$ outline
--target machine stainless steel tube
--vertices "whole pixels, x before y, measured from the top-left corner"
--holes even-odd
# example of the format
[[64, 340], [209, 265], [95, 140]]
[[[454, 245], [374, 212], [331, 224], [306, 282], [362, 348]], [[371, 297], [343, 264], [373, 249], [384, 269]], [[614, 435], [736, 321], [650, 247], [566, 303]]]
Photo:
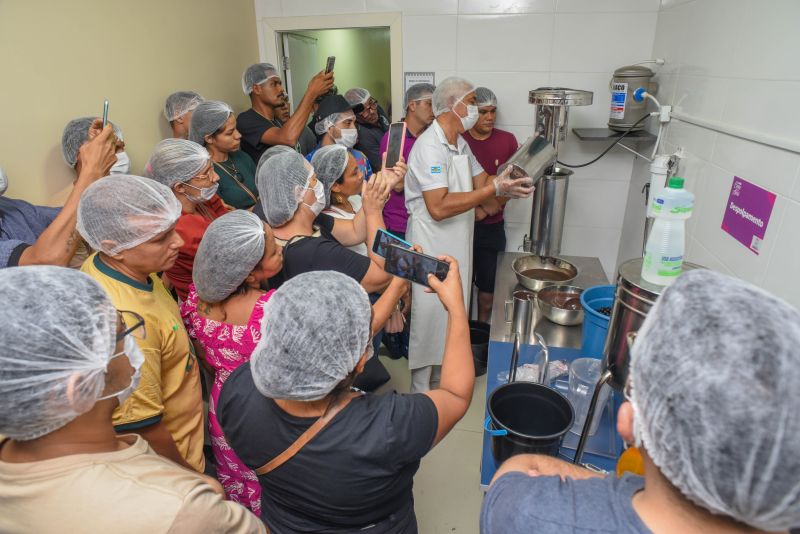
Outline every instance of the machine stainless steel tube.
[[531, 253], [542, 256], [555, 256], [560, 255], [569, 179], [573, 171], [555, 166], [551, 172], [544, 175], [536, 182], [531, 220], [530, 235], [531, 244], [530, 249]]

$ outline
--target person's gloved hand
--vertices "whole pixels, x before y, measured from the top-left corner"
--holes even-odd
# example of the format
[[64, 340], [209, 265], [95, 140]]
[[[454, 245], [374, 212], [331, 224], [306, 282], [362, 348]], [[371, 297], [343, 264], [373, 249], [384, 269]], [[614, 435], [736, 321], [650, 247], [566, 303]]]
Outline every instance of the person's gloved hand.
[[528, 176], [516, 179], [510, 178], [512, 167], [510, 164], [501, 174], [496, 176], [493, 181], [495, 188], [496, 196], [500, 197], [519, 198], [526, 198], [534, 191], [533, 180]]

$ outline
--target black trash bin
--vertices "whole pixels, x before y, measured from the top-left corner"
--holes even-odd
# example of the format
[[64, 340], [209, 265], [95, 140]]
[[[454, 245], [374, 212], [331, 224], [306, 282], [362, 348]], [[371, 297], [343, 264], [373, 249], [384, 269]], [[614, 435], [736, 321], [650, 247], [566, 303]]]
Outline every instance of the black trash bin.
[[484, 375], [487, 371], [488, 351], [488, 345], [490, 337], [490, 326], [488, 323], [472, 320], [469, 321], [470, 333], [470, 338], [476, 377]]

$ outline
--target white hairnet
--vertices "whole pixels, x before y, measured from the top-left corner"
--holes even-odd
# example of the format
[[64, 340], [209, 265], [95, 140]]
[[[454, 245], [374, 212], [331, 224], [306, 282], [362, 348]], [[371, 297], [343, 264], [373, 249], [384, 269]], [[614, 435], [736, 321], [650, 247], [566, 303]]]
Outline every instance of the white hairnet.
[[332, 185], [343, 175], [348, 162], [349, 152], [345, 146], [334, 144], [321, 147], [316, 151], [312, 157], [311, 162], [318, 180], [323, 184], [325, 191], [327, 205], [330, 201], [330, 194]]
[[[89, 140], [89, 130], [93, 121], [98, 119], [98, 117], [81, 117], [68, 122], [62, 133], [62, 154], [66, 163], [72, 167], [76, 165], [80, 147]], [[118, 139], [122, 140], [123, 136], [121, 130], [114, 124], [109, 121]]]
[[346, 92], [344, 96], [348, 103], [353, 106], [359, 104], [365, 104], [369, 99], [371, 95], [370, 95], [369, 91], [363, 88], [351, 88]]
[[204, 101], [203, 97], [197, 93], [192, 91], [179, 91], [171, 94], [167, 97], [164, 110], [164, 115], [169, 123], [181, 117], [196, 108], [200, 103]]
[[274, 227], [279, 227], [291, 220], [303, 198], [309, 180], [313, 173], [311, 165], [301, 154], [293, 151], [274, 155], [266, 161], [257, 172], [256, 181], [261, 203], [267, 223]]
[[273, 77], [279, 77], [279, 74], [277, 70], [272, 64], [266, 63], [256, 63], [247, 68], [243, 74], [242, 81], [242, 86], [243, 92], [247, 95], [251, 94], [254, 85], [261, 85]]
[[685, 272], [660, 297], [641, 328], [631, 353], [631, 381], [636, 433], [662, 474], [690, 500], [709, 510], [765, 531], [779, 531], [800, 525], [800, 327], [800, 312], [789, 304], [741, 280], [705, 270]]
[[434, 116], [438, 116], [452, 109], [455, 104], [475, 89], [472, 83], [460, 77], [448, 77], [441, 82], [436, 88], [432, 96], [432, 108]]
[[353, 110], [347, 110], [347, 111], [332, 113], [315, 124], [314, 129], [317, 135], [324, 135], [330, 127], [334, 126], [344, 120], [355, 117]]
[[223, 215], [212, 222], [205, 231], [194, 259], [192, 278], [199, 296], [204, 302], [214, 303], [222, 301], [236, 291], [261, 260], [265, 252], [265, 240], [264, 225], [258, 217], [249, 211], [236, 210]]
[[435, 85], [428, 83], [419, 83], [413, 85], [408, 88], [404, 96], [403, 108], [407, 109], [410, 102], [425, 100], [432, 100], [432, 95], [436, 88]]
[[205, 136], [213, 134], [219, 130], [233, 113], [233, 109], [225, 102], [213, 100], [205, 100], [195, 108], [192, 118], [189, 133], [189, 140], [193, 141], [203, 146], [205, 145]]
[[207, 166], [210, 161], [210, 155], [206, 149], [194, 142], [183, 139], [172, 138], [159, 141], [147, 162], [143, 173], [145, 177], [151, 178], [170, 188], [177, 183], [189, 181]]
[[261, 326], [262, 338], [251, 355], [251, 370], [256, 388], [267, 398], [308, 401], [322, 399], [351, 373], [370, 343], [371, 307], [367, 293], [352, 277], [333, 271], [315, 271], [301, 274], [289, 280], [278, 289], [264, 306], [264, 316]]
[[258, 173], [258, 171], [265, 162], [272, 157], [278, 154], [290, 152], [297, 152], [294, 148], [284, 145], [274, 145], [262, 153], [257, 164], [256, 169], [256, 176]]
[[77, 229], [92, 249], [113, 255], [136, 246], [149, 240], [173, 226], [181, 215], [181, 204], [169, 188], [151, 179], [132, 175], [111, 175], [90, 185], [81, 196], [77, 214]]
[[479, 107], [497, 106], [497, 99], [495, 94], [489, 89], [485, 87], [477, 87], [475, 90], [476, 96], [476, 100], [475, 105]]
[[93, 407], [104, 388], [106, 367], [114, 351], [116, 342], [117, 312], [106, 293], [96, 281], [80, 271], [54, 266], [28, 266], [0, 269], [0, 292], [3, 296], [3, 304], [0, 308], [0, 393], [5, 407], [0, 412], [0, 434], [18, 440], [30, 440], [57, 430]]

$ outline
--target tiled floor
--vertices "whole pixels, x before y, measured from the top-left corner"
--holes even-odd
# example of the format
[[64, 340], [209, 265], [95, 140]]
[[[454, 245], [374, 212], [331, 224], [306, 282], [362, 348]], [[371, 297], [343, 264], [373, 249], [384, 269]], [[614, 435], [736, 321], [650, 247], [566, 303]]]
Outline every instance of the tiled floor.
[[[470, 407], [467, 413], [450, 434], [429, 453], [423, 460], [414, 482], [415, 507], [420, 534], [449, 534], [456, 533], [471, 534], [479, 532], [478, 520], [483, 494], [479, 487], [479, 476], [483, 418], [485, 399], [486, 375], [476, 379], [475, 389]], [[380, 358], [392, 376], [391, 381], [380, 390], [394, 389], [400, 392], [409, 392], [410, 376], [406, 359], [394, 360], [384, 357]]]

